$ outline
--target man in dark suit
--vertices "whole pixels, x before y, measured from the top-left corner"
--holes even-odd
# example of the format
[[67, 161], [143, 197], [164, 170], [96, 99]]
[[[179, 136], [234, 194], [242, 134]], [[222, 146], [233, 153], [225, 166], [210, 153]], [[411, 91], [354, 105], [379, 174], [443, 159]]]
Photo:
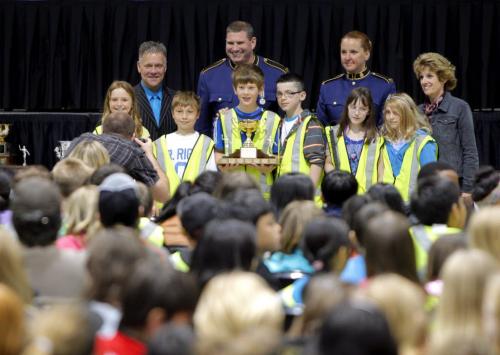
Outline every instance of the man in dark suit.
[[150, 132], [150, 136], [153, 141], [165, 134], [170, 133], [176, 130], [176, 126], [171, 113], [171, 103], [175, 92], [163, 84], [164, 79], [167, 68], [167, 54], [165, 45], [159, 42], [148, 41], [141, 44], [139, 48], [139, 58], [137, 64], [138, 71], [141, 76], [141, 82], [134, 87], [141, 118], [144, 126]]

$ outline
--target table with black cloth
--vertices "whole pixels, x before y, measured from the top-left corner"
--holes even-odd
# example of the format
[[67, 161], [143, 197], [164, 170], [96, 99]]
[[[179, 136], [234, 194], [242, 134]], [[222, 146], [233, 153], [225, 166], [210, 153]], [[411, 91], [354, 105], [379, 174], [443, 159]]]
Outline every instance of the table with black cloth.
[[69, 141], [78, 136], [82, 133], [92, 131], [101, 117], [101, 113], [37, 112], [0, 112], [0, 123], [6, 123], [11, 124], [8, 136], [6, 140], [10, 145], [11, 155], [14, 155], [12, 163], [19, 165], [23, 163], [23, 155], [19, 148], [25, 146], [29, 153], [26, 158], [27, 165], [38, 164], [43, 165], [50, 169], [57, 163], [58, 159], [56, 155], [55, 148], [59, 146], [59, 141]]
[[[27, 164], [41, 164], [51, 169], [58, 160], [54, 149], [59, 145], [59, 141], [71, 140], [82, 133], [92, 131], [101, 117], [101, 113], [63, 113], [41, 112], [0, 112], [0, 123], [12, 123], [7, 140], [10, 144], [11, 152], [16, 154], [14, 162], [22, 165], [22, 154], [19, 150], [19, 146], [26, 146], [30, 154], [27, 158]], [[500, 111], [474, 111], [473, 113], [480, 165], [489, 164], [500, 170]]]

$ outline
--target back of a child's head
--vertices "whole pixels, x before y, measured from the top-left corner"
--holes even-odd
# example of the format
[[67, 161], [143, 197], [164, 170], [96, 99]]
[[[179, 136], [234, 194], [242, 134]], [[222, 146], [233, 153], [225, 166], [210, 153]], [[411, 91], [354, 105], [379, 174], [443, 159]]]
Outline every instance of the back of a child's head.
[[291, 253], [299, 246], [305, 227], [313, 220], [324, 216], [323, 211], [315, 205], [314, 201], [293, 201], [287, 205], [282, 214], [280, 215], [279, 222], [282, 228], [282, 250], [286, 253]]
[[[310, 261], [317, 271], [340, 271], [344, 264], [347, 257], [348, 251], [350, 244], [348, 235], [349, 229], [346, 223], [342, 220], [337, 218], [332, 218], [323, 217], [311, 221], [305, 228], [301, 242], [301, 248], [306, 258]], [[344, 249], [344, 254], [340, 256], [345, 258], [343, 260], [338, 256], [340, 249]]]
[[475, 176], [474, 186], [472, 192], [472, 196], [473, 200], [477, 202], [482, 200], [486, 197], [496, 188], [500, 181], [500, 173], [491, 166], [480, 166]]
[[260, 217], [268, 213], [273, 212], [273, 209], [269, 202], [264, 199], [261, 192], [257, 190], [249, 189], [251, 190], [236, 190], [227, 197], [223, 204], [221, 215], [227, 218], [233, 218], [251, 223], [256, 225]]
[[427, 268], [427, 281], [432, 281], [440, 278], [440, 273], [445, 262], [451, 254], [460, 249], [467, 249], [467, 241], [464, 233], [459, 234], [454, 234], [441, 236], [434, 242], [429, 250]]
[[358, 242], [362, 248], [364, 246], [365, 238], [367, 223], [373, 218], [389, 210], [389, 209], [386, 205], [379, 202], [369, 201], [365, 206], [361, 206], [359, 210], [355, 211], [352, 217], [350, 227], [355, 233], [357, 242]]
[[89, 183], [96, 185], [100, 185], [105, 178], [115, 173], [125, 173], [125, 171], [123, 167], [119, 165], [112, 163], [107, 164], [103, 165], [96, 170], [94, 171], [89, 180]]
[[182, 226], [187, 233], [190, 239], [197, 242], [203, 234], [206, 226], [211, 220], [215, 219], [218, 214], [220, 203], [216, 198], [204, 192], [200, 192], [186, 197], [179, 202], [176, 209], [176, 212], [180, 219]]
[[203, 192], [207, 193], [211, 195], [213, 194], [217, 185], [222, 177], [222, 173], [218, 171], [213, 171], [207, 170], [198, 175], [198, 176], [193, 183], [193, 193], [199, 192]]
[[373, 185], [368, 189], [367, 194], [374, 201], [378, 201], [388, 206], [392, 210], [406, 215], [406, 208], [403, 200], [399, 192], [394, 185], [385, 183], [378, 183]]
[[361, 208], [373, 200], [366, 194], [362, 195], [354, 195], [345, 201], [342, 207], [342, 218], [344, 219], [351, 229], [353, 229], [353, 222], [354, 216]]
[[199, 240], [193, 253], [191, 266], [193, 271], [198, 278], [202, 286], [214, 276], [222, 272], [236, 269], [245, 270], [249, 270], [256, 252], [256, 231], [254, 226], [249, 223], [234, 219], [213, 219], [205, 228], [203, 236]]
[[411, 198], [411, 210], [422, 224], [426, 225], [439, 224], [447, 224], [453, 205], [458, 204], [461, 193], [458, 187], [454, 183], [449, 180], [439, 176], [431, 176], [421, 180]]
[[410, 224], [407, 218], [399, 213], [392, 211], [387, 211], [374, 217], [367, 222], [364, 238], [364, 244], [366, 253], [365, 257], [368, 277], [372, 277], [384, 273], [392, 272], [400, 275], [416, 283], [419, 282], [416, 269], [415, 253], [412, 239], [409, 233]]
[[264, 74], [262, 70], [258, 66], [254, 64], [239, 64], [233, 72], [232, 75], [232, 83], [234, 88], [241, 84], [254, 84], [260, 89], [262, 89], [264, 85]]
[[143, 183], [141, 182], [137, 182], [138, 194], [141, 212], [141, 217], [149, 217], [151, 213], [153, 206], [154, 201], [153, 198], [151, 190]]
[[0, 170], [0, 211], [3, 211], [9, 208], [10, 196], [12, 181], [12, 175], [7, 172], [8, 171]]
[[216, 198], [223, 200], [229, 196], [233, 192], [240, 189], [249, 189], [260, 190], [259, 186], [254, 177], [244, 172], [222, 172], [222, 178], [218, 182], [213, 193]]
[[74, 191], [78, 188], [86, 184], [94, 171], [81, 160], [74, 158], [66, 158], [57, 163], [52, 170], [53, 181], [58, 185], [63, 196], [66, 198]]
[[178, 106], [183, 107], [189, 106], [193, 108], [196, 112], [200, 112], [201, 105], [200, 98], [195, 92], [191, 91], [177, 91], [172, 100], [171, 108], [173, 112]]
[[281, 176], [275, 181], [271, 188], [271, 202], [274, 206], [278, 214], [279, 215], [288, 204], [293, 201], [300, 201], [307, 200], [311, 201], [314, 199], [315, 191], [313, 183], [309, 176], [299, 173], [290, 173]]
[[324, 176], [321, 186], [321, 190], [323, 199], [328, 206], [336, 206], [341, 207], [346, 200], [357, 193], [358, 185], [356, 178], [351, 174], [345, 171], [337, 170], [333, 170]]

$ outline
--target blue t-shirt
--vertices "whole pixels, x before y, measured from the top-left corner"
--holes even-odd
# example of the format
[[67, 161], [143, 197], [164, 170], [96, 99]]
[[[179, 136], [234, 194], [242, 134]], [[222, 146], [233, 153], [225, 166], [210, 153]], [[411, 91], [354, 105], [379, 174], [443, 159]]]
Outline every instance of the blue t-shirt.
[[[387, 140], [386, 141], [387, 150], [392, 170], [394, 177], [397, 177], [399, 175], [404, 157], [406, 152], [410, 145], [411, 141], [406, 142], [399, 147], [395, 146], [394, 144]], [[420, 156], [420, 165], [421, 167], [428, 163], [433, 162], [437, 160], [437, 147], [436, 142], [432, 141], [426, 143], [422, 149]], [[425, 131], [421, 130], [417, 130], [417, 134], [422, 135], [428, 135]]]

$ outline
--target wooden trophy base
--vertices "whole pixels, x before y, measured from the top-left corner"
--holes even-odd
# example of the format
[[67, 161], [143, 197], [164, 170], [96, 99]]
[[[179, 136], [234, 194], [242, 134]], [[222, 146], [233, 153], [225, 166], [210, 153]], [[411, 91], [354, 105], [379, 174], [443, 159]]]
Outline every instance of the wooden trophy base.
[[275, 166], [279, 165], [279, 157], [272, 155], [268, 155], [261, 151], [262, 150], [257, 150], [257, 158], [249, 158], [241, 157], [241, 153], [240, 148], [231, 154], [232, 155], [224, 156], [217, 163], [223, 165], [229, 164], [234, 165], [262, 165]]

